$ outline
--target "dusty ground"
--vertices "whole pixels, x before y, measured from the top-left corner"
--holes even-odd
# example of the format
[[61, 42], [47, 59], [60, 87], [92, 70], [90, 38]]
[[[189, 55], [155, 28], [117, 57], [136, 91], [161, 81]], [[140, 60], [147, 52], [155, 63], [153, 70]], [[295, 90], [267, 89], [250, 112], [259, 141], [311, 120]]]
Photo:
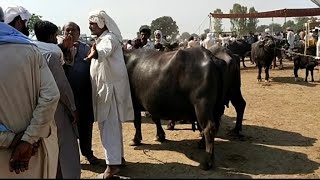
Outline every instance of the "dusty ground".
[[[320, 81], [319, 70], [315, 71], [315, 83], [295, 82], [293, 76], [292, 63], [285, 61], [285, 70], [274, 69], [270, 71], [271, 83], [257, 83], [256, 79], [257, 73], [256, 67], [241, 68], [242, 78], [242, 91], [247, 104], [244, 119], [242, 132], [245, 136], [244, 141], [235, 140], [228, 135], [228, 131], [234, 127], [235, 113], [233, 106], [226, 110], [215, 144], [216, 168], [208, 171], [203, 171], [198, 168], [201, 150], [197, 148], [200, 133], [191, 131], [191, 124], [177, 124], [177, 130], [171, 131], [165, 130], [168, 141], [161, 144], [153, 140], [155, 136], [155, 125], [147, 118], [143, 119], [143, 146], [137, 147], [127, 146], [134, 135], [134, 127], [132, 122], [123, 123], [125, 154], [127, 166], [121, 170], [120, 175], [136, 178], [320, 178], [320, 144], [318, 140], [320, 136], [320, 102]], [[104, 168], [97, 166], [90, 166], [82, 156], [81, 161], [83, 168], [81, 178], [96, 178], [98, 174], [102, 173]], [[95, 123], [93, 139], [93, 149], [96, 156], [100, 158], [104, 158], [97, 127]], [[300, 70], [298, 75], [303, 78], [306, 70]], [[163, 128], [165, 128], [167, 121], [163, 121]], [[246, 61], [247, 66], [251, 63]]]

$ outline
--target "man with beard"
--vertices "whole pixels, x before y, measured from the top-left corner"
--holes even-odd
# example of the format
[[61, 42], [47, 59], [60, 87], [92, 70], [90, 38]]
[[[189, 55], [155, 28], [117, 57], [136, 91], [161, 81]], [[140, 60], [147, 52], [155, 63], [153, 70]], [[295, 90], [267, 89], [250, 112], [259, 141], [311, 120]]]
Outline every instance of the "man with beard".
[[32, 16], [30, 12], [23, 7], [21, 6], [13, 6], [7, 8], [4, 13], [4, 22], [10, 25], [22, 33], [27, 36], [29, 36], [29, 33], [28, 22], [31, 17]]
[[0, 167], [0, 178], [21, 179], [21, 178], [34, 179], [55, 178], [57, 169], [58, 147], [58, 143], [56, 126], [54, 122], [54, 115], [60, 95], [58, 88], [50, 71], [43, 57], [37, 48], [30, 39], [11, 26], [3, 22], [2, 12], [0, 7], [0, 52], [1, 56], [0, 77], [0, 160], [2, 163]]
[[92, 35], [96, 35], [97, 37], [86, 60], [91, 62], [90, 70], [92, 89], [93, 106], [95, 119], [98, 123], [102, 145], [105, 151], [105, 156], [106, 164], [108, 165], [104, 173], [104, 178], [111, 178], [120, 171], [120, 165], [124, 163], [123, 139], [122, 130], [122, 122], [134, 119], [134, 115], [130, 89], [130, 85], [121, 44], [122, 40], [122, 35], [117, 25], [111, 17], [103, 10], [98, 10], [90, 13], [89, 18], [89, 28]]

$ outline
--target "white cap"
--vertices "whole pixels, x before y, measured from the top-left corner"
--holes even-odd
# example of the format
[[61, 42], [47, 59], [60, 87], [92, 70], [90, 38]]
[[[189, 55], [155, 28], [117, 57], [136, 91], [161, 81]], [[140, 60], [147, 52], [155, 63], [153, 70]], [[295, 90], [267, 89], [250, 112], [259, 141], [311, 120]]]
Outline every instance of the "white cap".
[[266, 30], [265, 28], [265, 33], [270, 33], [270, 29], [268, 27]]
[[32, 16], [30, 12], [23, 7], [21, 6], [11, 6], [13, 7], [8, 7], [4, 12], [4, 22], [8, 24], [14, 20], [17, 16], [20, 16], [22, 20], [27, 20], [28, 22], [31, 17]]

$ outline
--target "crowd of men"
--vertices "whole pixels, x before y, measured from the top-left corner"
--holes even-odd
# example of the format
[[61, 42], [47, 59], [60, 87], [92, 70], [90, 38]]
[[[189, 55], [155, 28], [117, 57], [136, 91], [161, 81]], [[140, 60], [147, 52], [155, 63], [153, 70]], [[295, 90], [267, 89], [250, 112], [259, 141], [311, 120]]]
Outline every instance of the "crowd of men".
[[[89, 29], [96, 38], [92, 47], [79, 41], [80, 27], [74, 22], [67, 22], [63, 27], [63, 36], [57, 36], [58, 28], [54, 23], [43, 20], [36, 22], [34, 30], [37, 40], [32, 40], [28, 37], [29, 33], [28, 23], [32, 14], [22, 6], [13, 6], [3, 10], [0, 6], [0, 50], [1, 56], [0, 85], [0, 97], [1, 101], [0, 110], [0, 159], [2, 163], [0, 167], [0, 178], [74, 178], [79, 179], [81, 175], [81, 169], [79, 147], [82, 155], [86, 157], [90, 164], [99, 165], [106, 167], [103, 178], [111, 178], [120, 171], [121, 166], [125, 165], [122, 134], [122, 122], [133, 119], [133, 110], [128, 77], [123, 55], [121, 33], [117, 25], [105, 11], [99, 10], [90, 12], [88, 18]], [[94, 156], [92, 149], [92, 132], [93, 122], [97, 122], [100, 132], [100, 136], [105, 155], [104, 161]]]
[[[33, 29], [37, 40], [30, 40], [28, 24], [32, 14], [22, 6], [13, 6], [3, 10], [0, 6], [0, 51], [1, 55], [0, 86], [0, 159], [3, 164], [0, 167], [0, 178], [81, 178], [80, 152], [93, 165], [100, 165], [106, 167], [103, 178], [111, 178], [118, 173], [125, 162], [123, 146], [122, 122], [134, 119], [134, 115], [128, 76], [123, 54], [124, 50], [143, 48], [165, 51], [169, 43], [160, 30], [153, 31], [155, 39], [151, 40], [151, 29], [147, 27], [139, 29], [139, 37], [123, 43], [122, 35], [116, 23], [104, 10], [91, 11], [88, 16], [88, 24], [92, 35], [96, 37], [92, 46], [79, 41], [80, 27], [74, 22], [66, 22], [63, 28], [63, 36], [58, 36], [58, 27], [54, 23], [44, 20], [37, 21]], [[192, 36], [188, 40], [178, 44], [178, 48], [189, 48], [199, 46], [209, 48], [218, 42], [225, 46], [235, 37], [229, 37], [221, 34], [217, 39], [213, 33], [209, 33], [200, 40]], [[94, 154], [92, 148], [92, 131], [94, 122], [97, 122], [105, 155], [105, 160], [98, 159]], [[294, 46], [295, 37], [290, 27], [286, 36], [291, 50]], [[245, 39], [252, 44], [260, 38], [251, 33]], [[304, 40], [304, 35], [299, 32], [300, 40]], [[283, 39], [283, 33], [275, 34]], [[267, 29], [265, 33], [271, 33]]]

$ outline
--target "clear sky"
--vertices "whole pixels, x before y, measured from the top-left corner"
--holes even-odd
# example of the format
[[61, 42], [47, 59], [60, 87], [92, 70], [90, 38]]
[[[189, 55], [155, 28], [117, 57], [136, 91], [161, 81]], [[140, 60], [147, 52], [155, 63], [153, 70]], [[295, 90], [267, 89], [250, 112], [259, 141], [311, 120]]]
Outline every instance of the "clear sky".
[[[4, 9], [11, 5], [20, 5], [26, 8], [32, 13], [43, 16], [42, 20], [48, 20], [59, 26], [63, 26], [67, 21], [74, 21], [80, 26], [81, 32], [90, 35], [88, 27], [88, 12], [99, 9], [104, 10], [113, 18], [118, 25], [124, 38], [133, 39], [140, 26], [145, 24], [150, 25], [153, 20], [159, 17], [166, 16], [171, 16], [178, 26], [180, 34], [184, 32], [202, 34], [203, 30], [209, 28], [209, 21], [208, 14], [218, 8], [228, 14], [234, 3], [238, 3], [249, 8], [253, 6], [258, 12], [286, 8], [307, 8], [318, 7], [309, 0], [1, 0], [0, 5]], [[226, 18], [223, 22], [223, 27], [225, 31], [230, 31], [230, 20]], [[259, 24], [271, 24], [271, 18], [259, 19]], [[282, 24], [285, 18], [276, 18], [273, 22]]]

